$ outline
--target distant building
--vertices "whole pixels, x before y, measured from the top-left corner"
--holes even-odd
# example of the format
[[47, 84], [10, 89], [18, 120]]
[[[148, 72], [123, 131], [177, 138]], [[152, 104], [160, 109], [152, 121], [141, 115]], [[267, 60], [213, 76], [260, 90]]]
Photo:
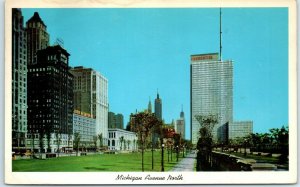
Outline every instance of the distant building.
[[98, 72], [90, 68], [86, 68], [79, 66], [74, 68], [70, 70], [74, 77], [74, 109], [82, 112], [91, 114], [92, 117], [96, 119], [95, 135], [102, 134], [103, 140], [103, 144], [107, 146], [108, 134], [108, 80], [102, 75]]
[[27, 39], [25, 29], [23, 25], [24, 22], [22, 14], [21, 9], [17, 9], [13, 8], [12, 11], [12, 146], [13, 150], [20, 149], [20, 148], [25, 149], [25, 142], [27, 130]]
[[[61, 139], [61, 148], [68, 146], [72, 139], [73, 129], [73, 76], [69, 72], [69, 57], [70, 55], [65, 49], [58, 45], [54, 46], [50, 46], [37, 52], [37, 59], [36, 63], [28, 64], [28, 133], [29, 131], [28, 142], [32, 142], [29, 147], [38, 151], [45, 152], [43, 151], [51, 152], [55, 152], [55, 137], [59, 136]], [[38, 145], [33, 145], [37, 137], [39, 141]]]
[[149, 97], [148, 109], [148, 113], [152, 113], [152, 108], [151, 99]]
[[162, 101], [159, 97], [159, 93], [157, 93], [157, 98], [155, 100], [155, 112], [154, 110], [155, 115], [158, 119], [162, 120]]
[[108, 128], [114, 128], [123, 129], [124, 127], [124, 122], [123, 115], [121, 114], [116, 114], [112, 112], [108, 112]]
[[[108, 130], [109, 137], [108, 142], [108, 149], [114, 151], [134, 151], [138, 149], [137, 141], [138, 139], [135, 132], [127, 131], [122, 129], [110, 128]], [[123, 140], [121, 143], [121, 139]], [[124, 138], [121, 138], [122, 137]]]
[[49, 46], [49, 35], [47, 32], [47, 27], [42, 20], [39, 15], [38, 12], [34, 12], [34, 15], [26, 22], [27, 42], [27, 53], [28, 65], [35, 64], [37, 59], [37, 51], [43, 49], [44, 49]]
[[182, 139], [185, 139], [185, 121], [183, 109], [180, 113], [180, 119], [179, 119], [176, 121], [175, 130], [178, 134], [180, 134]]
[[212, 54], [191, 55], [190, 75], [191, 95], [191, 139], [193, 144], [196, 144], [199, 138], [199, 133], [200, 125], [194, 116], [198, 115], [205, 116], [210, 115], [214, 115], [218, 117], [219, 123], [215, 125], [212, 134], [215, 141], [223, 142], [227, 140], [228, 134], [222, 129], [226, 129], [222, 126], [232, 122], [233, 114], [233, 65], [232, 61], [220, 61], [217, 53], [210, 53]]
[[94, 149], [95, 146], [94, 141], [95, 134], [96, 121], [90, 114], [75, 110], [73, 116], [73, 133], [79, 133], [80, 137], [80, 143], [79, 148], [86, 147], [84, 148], [90, 149]]
[[229, 139], [234, 139], [238, 137], [245, 137], [252, 133], [253, 133], [253, 121], [236, 121], [229, 125]]

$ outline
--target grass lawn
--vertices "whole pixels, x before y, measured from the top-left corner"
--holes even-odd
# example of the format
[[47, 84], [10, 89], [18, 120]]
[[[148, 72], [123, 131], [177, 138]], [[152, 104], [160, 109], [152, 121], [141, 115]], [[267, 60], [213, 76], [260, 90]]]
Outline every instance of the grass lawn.
[[[28, 172], [26, 171], [35, 172], [64, 172], [85, 172], [89, 171], [94, 172], [98, 171], [102, 172], [129, 171], [137, 172], [142, 171], [142, 167], [141, 160], [142, 160], [141, 153], [125, 153], [121, 154], [104, 154], [98, 155], [80, 156], [76, 157], [76, 156], [53, 158], [42, 160], [35, 159], [31, 160], [12, 160], [12, 171]], [[144, 157], [144, 165], [145, 171], [156, 171], [156, 172], [161, 170], [161, 151], [154, 151], [154, 170], [152, 170], [152, 160], [151, 151], [146, 151]], [[173, 153], [173, 161], [168, 163], [168, 156], [165, 150], [164, 159], [164, 167], [166, 172], [171, 169], [177, 164], [176, 159], [176, 155], [177, 154]], [[182, 159], [180, 153], [179, 161]]]

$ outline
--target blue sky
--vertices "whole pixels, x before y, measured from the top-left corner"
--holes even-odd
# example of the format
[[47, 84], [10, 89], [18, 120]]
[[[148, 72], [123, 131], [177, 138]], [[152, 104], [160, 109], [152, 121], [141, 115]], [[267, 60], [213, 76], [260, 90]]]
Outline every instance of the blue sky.
[[[71, 54], [70, 65], [90, 67], [102, 73], [109, 81], [109, 101], [110, 111], [123, 114], [127, 124], [129, 114], [137, 109], [142, 110], [146, 108], [150, 97], [153, 103], [156, 96], [157, 88], [163, 103], [163, 117], [167, 123], [178, 118], [182, 104], [186, 119], [186, 137], [190, 138], [190, 55], [208, 53], [219, 52], [219, 9], [211, 8], [158, 9], [136, 9], [22, 9], [25, 22], [37, 11], [47, 26], [47, 30], [50, 35], [50, 43], [54, 44], [56, 38], [63, 38], [65, 49]], [[234, 63], [233, 93], [234, 115], [234, 120], [254, 120], [254, 132], [266, 132], [271, 128], [288, 124], [288, 8], [222, 8], [222, 43], [223, 47], [222, 54], [223, 60], [232, 59]]]

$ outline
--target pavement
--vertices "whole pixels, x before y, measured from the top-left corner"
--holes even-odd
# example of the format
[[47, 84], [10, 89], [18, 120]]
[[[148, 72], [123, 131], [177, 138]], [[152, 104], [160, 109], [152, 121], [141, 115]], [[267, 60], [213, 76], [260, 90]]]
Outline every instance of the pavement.
[[195, 171], [196, 154], [197, 153], [189, 153], [186, 157], [181, 160], [171, 171], [172, 172], [186, 171], [187, 172], [191, 171]]

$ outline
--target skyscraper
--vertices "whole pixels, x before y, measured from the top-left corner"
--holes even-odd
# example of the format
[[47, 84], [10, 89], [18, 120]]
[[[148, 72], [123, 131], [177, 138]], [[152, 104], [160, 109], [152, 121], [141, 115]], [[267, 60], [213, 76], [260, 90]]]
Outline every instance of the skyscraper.
[[27, 41], [25, 29], [22, 23], [24, 23], [22, 13], [20, 9], [12, 9], [12, 145], [13, 149], [19, 148], [21, 147], [25, 147], [25, 141], [27, 130], [27, 45]]
[[123, 129], [124, 127], [123, 128], [124, 124], [123, 115], [121, 114], [116, 114], [112, 112], [108, 112], [108, 128], [114, 128]]
[[[54, 46], [50, 46], [37, 52], [37, 58], [36, 63], [28, 64], [28, 130], [30, 134], [27, 145], [42, 152], [46, 150], [49, 152], [54, 152], [58, 149], [65, 148], [72, 145], [71, 141], [73, 132], [73, 76], [69, 72], [69, 57], [70, 55], [65, 49], [58, 45]], [[59, 148], [52, 142], [57, 141], [57, 136], [60, 136], [61, 143]], [[36, 139], [38, 139], [38, 144], [36, 143]], [[46, 145], [43, 144], [47, 141]]]
[[102, 75], [98, 72], [90, 68], [85, 68], [81, 66], [71, 69], [70, 71], [74, 76], [74, 109], [78, 110], [82, 112], [88, 113], [96, 119], [96, 126], [95, 131], [97, 135], [102, 133], [104, 145], [107, 145], [108, 133], [108, 80]]
[[28, 64], [36, 63], [37, 58], [36, 60], [37, 54], [35, 53], [39, 50], [44, 49], [48, 46], [49, 46], [49, 35], [47, 32], [47, 27], [42, 20], [39, 15], [38, 12], [35, 12], [33, 16], [26, 22], [27, 42], [27, 56]]
[[181, 135], [182, 139], [185, 139], [185, 121], [183, 109], [182, 109], [180, 113], [180, 117], [177, 121], [176, 119], [175, 131]]
[[218, 116], [218, 124], [215, 125], [212, 134], [215, 141], [226, 141], [228, 134], [225, 126], [232, 123], [233, 113], [233, 65], [232, 61], [220, 61], [217, 53], [210, 53], [212, 54], [191, 55], [190, 76], [191, 85], [190, 89], [191, 99], [191, 135], [192, 143], [195, 144], [197, 143], [199, 136], [200, 123], [196, 120], [195, 115], [214, 115]]
[[124, 127], [124, 122], [123, 115], [121, 114], [117, 114], [115, 115], [116, 119], [116, 127], [120, 129], [123, 129]]
[[155, 115], [158, 119], [162, 120], [162, 101], [159, 97], [159, 93], [157, 93], [157, 98], [155, 100]]
[[148, 109], [148, 113], [152, 113], [152, 108], [151, 99], [149, 97]]

